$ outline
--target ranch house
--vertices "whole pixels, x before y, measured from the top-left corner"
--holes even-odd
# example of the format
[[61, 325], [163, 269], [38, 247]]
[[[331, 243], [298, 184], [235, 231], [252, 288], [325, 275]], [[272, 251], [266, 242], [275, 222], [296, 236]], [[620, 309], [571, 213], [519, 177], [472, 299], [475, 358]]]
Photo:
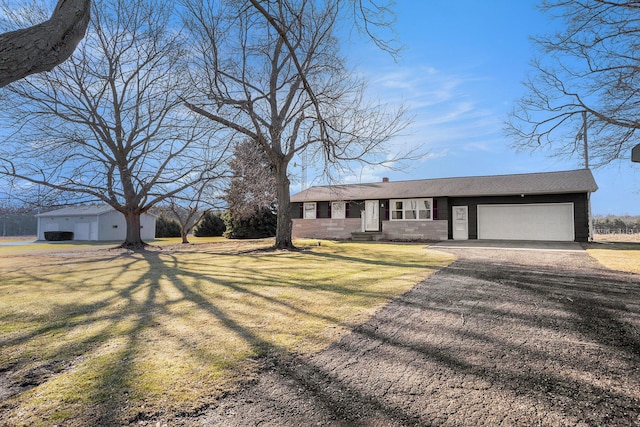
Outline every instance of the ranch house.
[[566, 171], [522, 174], [415, 180], [390, 182], [387, 178], [377, 183], [322, 186], [311, 187], [291, 197], [294, 238], [315, 238], [345, 240], [455, 240], [478, 239], [506, 240], [587, 241], [590, 235], [590, 194], [598, 189], [590, 169]]

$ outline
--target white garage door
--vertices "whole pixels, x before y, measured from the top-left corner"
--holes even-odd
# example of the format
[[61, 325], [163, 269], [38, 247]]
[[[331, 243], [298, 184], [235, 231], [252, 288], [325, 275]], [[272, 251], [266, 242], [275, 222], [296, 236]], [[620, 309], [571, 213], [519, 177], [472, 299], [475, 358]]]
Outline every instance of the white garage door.
[[552, 203], [546, 204], [491, 205], [478, 205], [478, 239], [516, 240], [574, 241], [574, 208], [573, 203]]

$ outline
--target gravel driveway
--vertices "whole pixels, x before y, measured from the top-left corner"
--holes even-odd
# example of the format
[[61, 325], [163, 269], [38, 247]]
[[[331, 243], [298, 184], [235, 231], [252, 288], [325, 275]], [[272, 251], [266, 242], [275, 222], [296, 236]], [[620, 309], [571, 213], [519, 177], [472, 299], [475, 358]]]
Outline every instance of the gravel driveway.
[[238, 426], [264, 425], [283, 426], [322, 425], [326, 426], [467, 425], [594, 425], [640, 425], [640, 276], [601, 269], [583, 250], [450, 247], [440, 249], [456, 254], [460, 259], [381, 309], [376, 316], [321, 353], [308, 358], [264, 358], [264, 370], [257, 381], [235, 395], [228, 396], [197, 419], [182, 420], [187, 424]]

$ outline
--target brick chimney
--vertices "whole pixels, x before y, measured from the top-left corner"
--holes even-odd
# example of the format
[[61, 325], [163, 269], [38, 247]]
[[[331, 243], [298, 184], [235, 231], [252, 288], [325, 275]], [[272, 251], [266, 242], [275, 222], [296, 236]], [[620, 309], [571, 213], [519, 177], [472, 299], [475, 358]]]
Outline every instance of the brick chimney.
[[387, 177], [383, 177], [382, 180], [383, 183], [387, 183], [389, 182], [389, 178]]

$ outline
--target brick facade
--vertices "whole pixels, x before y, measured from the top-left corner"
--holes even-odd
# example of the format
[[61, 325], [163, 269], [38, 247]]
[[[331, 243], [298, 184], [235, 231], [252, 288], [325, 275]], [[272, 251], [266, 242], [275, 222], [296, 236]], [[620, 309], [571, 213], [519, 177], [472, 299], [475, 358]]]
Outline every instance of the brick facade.
[[448, 240], [448, 220], [434, 220], [432, 221], [383, 221], [382, 231], [385, 235], [385, 239], [392, 240]]
[[312, 238], [321, 239], [344, 240], [351, 239], [351, 232], [357, 232], [361, 230], [361, 218], [338, 219], [323, 218], [319, 219], [293, 219], [292, 238]]
[[[309, 238], [339, 240], [347, 240], [352, 238], [351, 232], [361, 232], [361, 222], [360, 218], [339, 219], [322, 218], [318, 219], [293, 219], [293, 230], [292, 234], [293, 238]], [[444, 220], [436, 220], [432, 221], [382, 221], [382, 232], [385, 240], [447, 240], [448, 232], [448, 221]]]

